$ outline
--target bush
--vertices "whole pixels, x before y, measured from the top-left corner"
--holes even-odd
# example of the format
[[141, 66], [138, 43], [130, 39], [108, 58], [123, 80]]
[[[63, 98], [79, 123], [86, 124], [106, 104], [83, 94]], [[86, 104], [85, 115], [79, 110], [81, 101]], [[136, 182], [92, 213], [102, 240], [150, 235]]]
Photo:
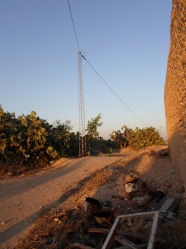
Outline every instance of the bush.
[[53, 125], [51, 125], [45, 120], [39, 118], [33, 110], [28, 116], [23, 115], [16, 118], [14, 113], [4, 112], [0, 105], [0, 160], [10, 164], [36, 164], [41, 162], [44, 157], [45, 162], [62, 157], [72, 156], [77, 155], [78, 151], [78, 138], [77, 134], [70, 132], [71, 127], [68, 120], [66, 123], [61, 123], [58, 121]]
[[164, 141], [162, 137], [160, 137], [159, 131], [154, 128], [155, 127], [150, 127], [142, 129], [140, 129], [137, 127], [136, 126], [135, 130], [130, 129], [126, 126], [123, 126], [122, 129], [124, 129], [124, 137], [126, 140], [126, 145], [132, 146], [133, 147], [137, 149], [146, 148], [144, 147], [155, 145], [163, 145], [164, 143]]

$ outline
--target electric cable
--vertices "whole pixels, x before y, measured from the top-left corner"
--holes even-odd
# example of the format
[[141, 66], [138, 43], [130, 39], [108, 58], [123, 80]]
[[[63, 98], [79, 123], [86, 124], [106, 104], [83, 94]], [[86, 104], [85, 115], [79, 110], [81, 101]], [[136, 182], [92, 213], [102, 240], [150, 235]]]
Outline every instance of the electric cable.
[[149, 125], [144, 121], [130, 108], [118, 95], [109, 85], [101, 76], [93, 67], [83, 55], [82, 56], [83, 58], [87, 63], [99, 77], [107, 86], [114, 94], [130, 111], [141, 121], [148, 126], [151, 126]]
[[[142, 122], [146, 125], [149, 126], [151, 125], [149, 125], [144, 121], [129, 107], [118, 95], [109, 85], [101, 76], [93, 67], [87, 60], [85, 57], [85, 56], [82, 55], [83, 58], [88, 64], [92, 69], [99, 77], [106, 85], [114, 94], [128, 109], [131, 112]], [[73, 19], [72, 13], [69, 0], [67, 0], [68, 4], [71, 17], [73, 28], [75, 36], [78, 49], [79, 52], [80, 50], [80, 49], [79, 45], [76, 31], [75, 26]]]
[[71, 9], [69, 0], [67, 0], [68, 4], [71, 17], [73, 27], [75, 36], [78, 49], [79, 52], [80, 50], [80, 49], [77, 36], [75, 27], [74, 23]]

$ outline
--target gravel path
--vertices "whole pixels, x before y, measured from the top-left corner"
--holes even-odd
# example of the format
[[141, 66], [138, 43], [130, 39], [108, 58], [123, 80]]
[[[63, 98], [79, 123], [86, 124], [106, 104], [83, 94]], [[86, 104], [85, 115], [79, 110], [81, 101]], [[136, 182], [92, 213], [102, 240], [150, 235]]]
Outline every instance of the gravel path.
[[71, 189], [75, 188], [78, 184], [78, 182], [89, 176], [97, 170], [124, 158], [122, 157], [84, 157], [86, 158], [75, 159], [71, 159], [51, 169], [41, 171], [34, 175], [0, 181], [0, 249], [8, 249], [13, 248], [16, 241], [20, 238], [24, 237], [33, 226], [33, 222], [38, 218], [39, 214], [53, 207], [57, 207], [61, 198], [64, 199], [67, 192]]

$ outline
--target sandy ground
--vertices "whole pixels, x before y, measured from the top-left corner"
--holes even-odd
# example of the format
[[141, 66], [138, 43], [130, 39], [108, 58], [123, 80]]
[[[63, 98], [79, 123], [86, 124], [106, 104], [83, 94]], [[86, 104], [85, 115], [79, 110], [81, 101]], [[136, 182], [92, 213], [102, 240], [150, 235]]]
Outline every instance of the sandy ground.
[[[15, 249], [45, 248], [52, 249], [59, 248], [64, 249], [71, 248], [71, 245], [76, 242], [95, 248], [101, 248], [106, 235], [94, 234], [88, 232], [89, 228], [96, 227], [100, 227], [93, 215], [89, 215], [84, 209], [86, 197], [93, 197], [100, 201], [102, 207], [106, 206], [114, 212], [114, 216], [111, 222], [100, 226], [110, 228], [114, 221], [114, 217], [118, 215], [123, 215], [138, 212], [145, 212], [152, 211], [158, 202], [153, 198], [139, 206], [134, 200], [136, 195], [139, 198], [149, 191], [161, 191], [166, 195], [170, 197], [178, 197], [182, 199], [176, 211], [176, 221], [171, 220], [158, 224], [157, 248], [162, 249], [168, 248], [168, 249], [179, 248], [183, 248], [186, 244], [186, 194], [180, 176], [178, 169], [173, 164], [169, 155], [165, 156], [152, 156], [151, 150], [157, 149], [162, 151], [163, 147], [159, 148], [148, 148], [145, 150], [137, 151], [127, 148], [121, 152], [123, 156], [117, 158], [120, 159], [105, 167], [99, 167], [99, 170], [93, 170], [89, 176], [82, 177], [82, 180], [76, 179], [78, 183], [65, 188], [65, 184], [61, 190], [62, 195], [56, 199], [55, 205], [56, 207], [46, 211], [34, 222], [34, 226], [25, 237], [17, 243]], [[139, 175], [138, 185], [142, 187], [140, 191], [136, 192], [126, 198], [125, 183], [125, 177], [131, 173]], [[128, 230], [144, 233], [144, 224], [129, 224], [131, 227], [125, 228]], [[101, 157], [100, 161], [104, 162], [104, 165], [109, 164], [109, 159], [105, 157]], [[160, 235], [170, 240], [171, 244], [166, 240], [161, 239]], [[89, 160], [96, 160], [92, 156]], [[84, 174], [89, 167], [85, 167]]]
[[4, 180], [0, 180], [0, 248], [3, 249], [13, 248], [18, 239], [24, 237], [33, 226], [33, 222], [37, 219], [40, 214], [54, 207], [58, 206], [61, 201], [66, 199], [70, 196], [65, 193], [70, 193], [70, 190], [81, 188], [78, 183], [92, 174], [97, 170], [123, 159], [123, 157], [101, 157], [89, 157], [77, 159], [70, 159], [64, 162], [60, 161], [52, 168], [46, 169], [30, 176], [25, 176]]
[[[186, 193], [178, 170], [172, 162], [170, 156], [161, 157], [149, 156], [152, 148], [140, 151], [136, 151], [126, 148], [121, 152], [120, 157], [108, 157], [104, 156], [98, 157], [89, 157], [78, 159], [69, 160], [65, 162], [61, 161], [57, 161], [53, 166], [30, 176], [0, 180], [0, 229], [1, 233], [0, 238], [0, 248], [5, 249], [13, 248], [19, 238], [25, 239], [17, 245], [15, 249], [24, 248], [35, 248], [32, 243], [36, 244], [35, 239], [42, 243], [44, 248], [48, 235], [43, 237], [43, 234], [51, 234], [51, 241], [54, 231], [60, 234], [59, 241], [54, 240], [57, 248], [57, 243], [61, 249], [72, 243], [79, 241], [84, 244], [83, 237], [79, 239], [77, 235], [79, 232], [77, 222], [81, 223], [82, 210], [86, 197], [92, 197], [97, 199], [101, 202], [110, 203], [112, 209], [116, 210], [120, 214], [136, 212], [142, 212], [144, 208], [140, 209], [130, 201], [125, 199], [125, 176], [130, 173], [137, 174], [142, 182], [146, 183], [148, 189], [154, 191], [161, 191], [168, 196], [181, 198], [182, 202], [179, 206], [179, 210], [180, 214], [186, 217]], [[181, 226], [175, 229], [169, 229], [168, 232], [175, 231], [167, 237], [175, 240], [178, 244], [182, 241], [185, 245], [186, 241], [182, 239], [186, 237], [185, 218], [184, 218]], [[55, 214], [71, 211], [64, 220], [60, 218], [59, 222], [55, 222]], [[72, 233], [74, 236], [68, 235]], [[78, 216], [80, 220], [75, 217]], [[183, 234], [182, 238], [179, 237]]]

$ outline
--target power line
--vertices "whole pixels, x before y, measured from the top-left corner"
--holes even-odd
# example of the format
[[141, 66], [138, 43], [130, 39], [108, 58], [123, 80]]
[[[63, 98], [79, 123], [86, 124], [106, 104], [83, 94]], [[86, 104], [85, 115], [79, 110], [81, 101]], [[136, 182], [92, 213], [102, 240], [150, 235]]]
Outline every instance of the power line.
[[69, 9], [73, 26], [75, 36], [78, 49], [79, 53], [78, 51], [78, 95], [79, 113], [79, 157], [87, 155], [86, 154], [86, 139], [85, 122], [85, 118], [84, 99], [84, 95], [83, 84], [83, 80], [82, 61], [82, 54], [81, 54], [77, 36], [75, 27], [74, 23], [71, 9], [69, 0], [67, 0], [68, 2]]
[[70, 13], [73, 26], [75, 36], [78, 49], [79, 52], [80, 50], [80, 49], [78, 41], [76, 32], [74, 23], [72, 14], [69, 0], [67, 0], [68, 2], [69, 9]]
[[[107, 86], [115, 95], [132, 113], [141, 121], [148, 126], [150, 126], [145, 122], [130, 108], [117, 94], [108, 84], [101, 76], [93, 67], [82, 54], [83, 59], [89, 64], [89, 65], [93, 70], [100, 78]], [[80, 49], [77, 36], [75, 27], [74, 23], [71, 9], [69, 0], [67, 0], [68, 2], [69, 9], [70, 13], [73, 26], [75, 36], [78, 49], [79, 52], [80, 50]]]
[[144, 121], [130, 108], [117, 94], [108, 84], [101, 76], [93, 67], [87, 60], [82, 54], [82, 56], [83, 58], [93, 70], [100, 78], [107, 86], [115, 95], [131, 112], [140, 120], [145, 124], [148, 126], [151, 126], [149, 125]]

